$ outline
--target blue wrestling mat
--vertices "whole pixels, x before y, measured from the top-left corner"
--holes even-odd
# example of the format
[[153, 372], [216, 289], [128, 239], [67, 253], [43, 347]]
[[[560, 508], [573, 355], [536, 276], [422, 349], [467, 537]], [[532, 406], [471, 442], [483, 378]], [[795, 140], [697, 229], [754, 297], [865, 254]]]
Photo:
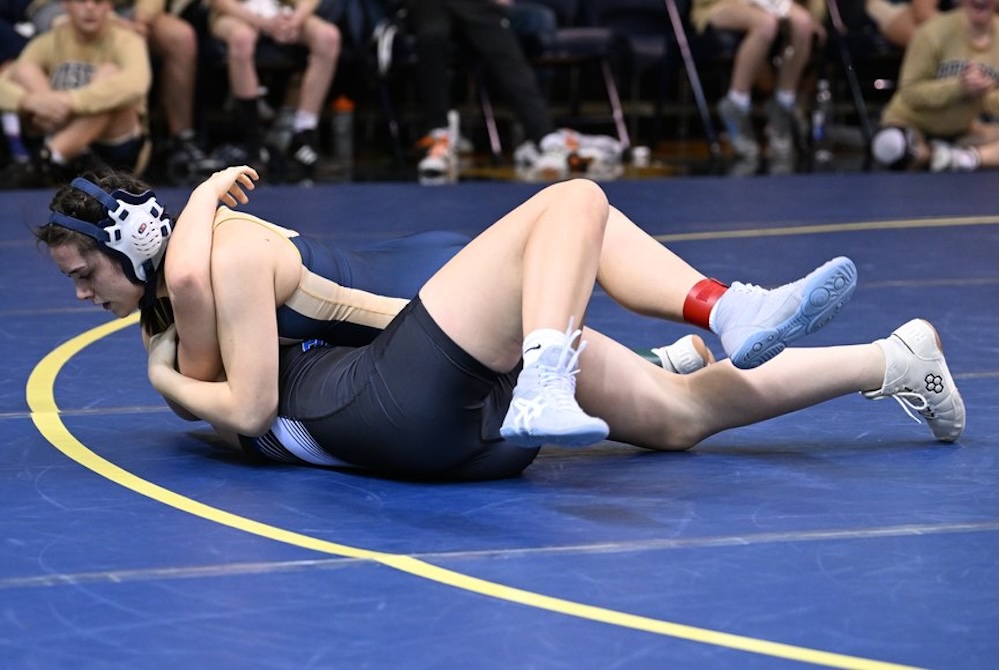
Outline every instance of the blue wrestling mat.
[[[48, 192], [4, 193], [0, 238], [2, 356], [0, 524], [0, 666], [6, 669], [165, 668], [583, 669], [880, 668], [995, 669], [999, 655], [999, 468], [999, 185], [995, 174], [870, 174], [789, 176], [738, 180], [699, 178], [607, 183], [610, 201], [703, 272], [720, 279], [782, 284], [840, 253], [855, 259], [860, 287], [842, 315], [803, 345], [870, 342], [915, 316], [935, 323], [968, 408], [968, 430], [956, 445], [939, 444], [894, 403], [847, 397], [765, 423], [717, 435], [688, 453], [660, 455], [609, 442], [587, 450], [546, 449], [521, 478], [499, 482], [442, 485], [398, 482], [312, 468], [253, 464], [213, 448], [205, 425], [178, 420], [148, 385], [138, 327], [74, 300], [72, 288], [32, 240], [29, 227], [45, 221]], [[249, 211], [330, 241], [362, 242], [434, 228], [475, 234], [539, 188], [531, 185], [471, 183], [431, 189], [408, 184], [351, 184], [304, 189], [262, 186], [253, 193]], [[660, 345], [689, 332], [689, 328], [631, 316], [598, 291], [588, 321], [636, 349]], [[176, 213], [185, 194], [163, 190], [163, 199]]]

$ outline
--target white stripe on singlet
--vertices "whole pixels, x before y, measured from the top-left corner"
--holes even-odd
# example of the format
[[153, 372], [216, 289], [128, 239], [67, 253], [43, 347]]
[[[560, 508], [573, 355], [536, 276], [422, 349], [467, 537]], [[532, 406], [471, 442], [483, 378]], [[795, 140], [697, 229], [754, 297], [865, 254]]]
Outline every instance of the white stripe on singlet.
[[283, 449], [296, 458], [315, 465], [336, 466], [350, 466], [351, 464], [331, 456], [320, 447], [308, 432], [301, 422], [283, 417], [277, 417], [269, 432], [268, 436], [273, 436]]

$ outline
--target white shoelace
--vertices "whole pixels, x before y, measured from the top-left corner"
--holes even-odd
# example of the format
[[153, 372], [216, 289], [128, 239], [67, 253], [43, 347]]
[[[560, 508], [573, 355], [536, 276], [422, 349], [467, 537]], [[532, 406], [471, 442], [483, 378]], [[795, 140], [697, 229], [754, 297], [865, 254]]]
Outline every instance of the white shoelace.
[[928, 419], [923, 412], [929, 410], [929, 404], [925, 397], [918, 393], [909, 391], [901, 391], [889, 396], [886, 395], [870, 398], [874, 400], [883, 400], [889, 398], [893, 399], [900, 405], [907, 415], [911, 418], [918, 424], [923, 423], [916, 413]]

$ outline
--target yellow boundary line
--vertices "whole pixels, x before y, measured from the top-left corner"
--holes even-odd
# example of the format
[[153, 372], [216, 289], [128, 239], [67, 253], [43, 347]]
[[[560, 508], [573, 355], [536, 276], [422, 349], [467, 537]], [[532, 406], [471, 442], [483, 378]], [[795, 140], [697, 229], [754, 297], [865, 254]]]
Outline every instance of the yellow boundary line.
[[[790, 645], [644, 617], [544, 595], [477, 578], [434, 565], [407, 555], [385, 553], [326, 541], [259, 522], [203, 504], [142, 479], [99, 456], [79, 442], [63, 424], [54, 397], [55, 380], [63, 366], [81, 350], [100, 339], [137, 323], [137, 315], [91, 329], [59, 346], [40, 361], [30, 375], [27, 386], [27, 400], [33, 422], [43, 437], [68, 457], [106, 479], [166, 505], [216, 523], [272, 540], [331, 555], [371, 561], [411, 575], [470, 592], [535, 608], [602, 623], [746, 652], [836, 668], [863, 670], [915, 670], [913, 666], [907, 666]], [[999, 216], [945, 219], [917, 219], [666, 235], [654, 236], [659, 241], [681, 241], [877, 230], [998, 224]]]
[[807, 225], [783, 227], [749, 229], [654, 235], [655, 239], [661, 242], [692, 241], [764, 237], [863, 231], [982, 225], [992, 225], [999, 224], [999, 216], [977, 216], [971, 217], [907, 219], [867, 222]]
[[592, 621], [740, 651], [836, 668], [863, 670], [912, 670], [912, 667], [785, 644], [644, 617], [545, 595], [485, 580], [434, 565], [407, 555], [385, 553], [326, 541], [266, 524], [201, 503], [143, 479], [104, 459], [78, 441], [62, 422], [54, 396], [55, 381], [61, 369], [79, 352], [100, 339], [137, 323], [137, 316], [105, 324], [82, 333], [56, 348], [40, 361], [29, 376], [26, 393], [32, 420], [42, 436], [61, 452], [84, 467], [117, 484], [156, 501], [210, 521], [276, 541], [327, 554], [370, 561], [424, 579], [480, 595]]

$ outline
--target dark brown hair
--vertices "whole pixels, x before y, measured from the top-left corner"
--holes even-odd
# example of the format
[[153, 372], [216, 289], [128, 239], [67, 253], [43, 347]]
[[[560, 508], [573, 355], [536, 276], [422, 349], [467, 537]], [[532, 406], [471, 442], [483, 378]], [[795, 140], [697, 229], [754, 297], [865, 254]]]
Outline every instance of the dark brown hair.
[[[95, 227], [108, 217], [108, 212], [100, 202], [82, 191], [67, 184], [61, 187], [55, 194], [50, 204], [50, 211], [58, 212], [82, 221], [93, 223]], [[82, 254], [97, 251], [104, 253], [118, 262], [118, 258], [102, 247], [94, 238], [62, 226], [49, 223], [36, 227], [33, 232], [37, 242], [48, 247], [69, 245], [74, 247]], [[140, 194], [152, 188], [130, 173], [108, 168], [80, 175], [109, 194], [119, 189], [134, 194]], [[150, 335], [160, 333], [175, 321], [169, 298], [159, 298], [149, 305], [143, 306], [140, 311], [140, 325]], [[153, 281], [163, 281], [158, 272]]]

